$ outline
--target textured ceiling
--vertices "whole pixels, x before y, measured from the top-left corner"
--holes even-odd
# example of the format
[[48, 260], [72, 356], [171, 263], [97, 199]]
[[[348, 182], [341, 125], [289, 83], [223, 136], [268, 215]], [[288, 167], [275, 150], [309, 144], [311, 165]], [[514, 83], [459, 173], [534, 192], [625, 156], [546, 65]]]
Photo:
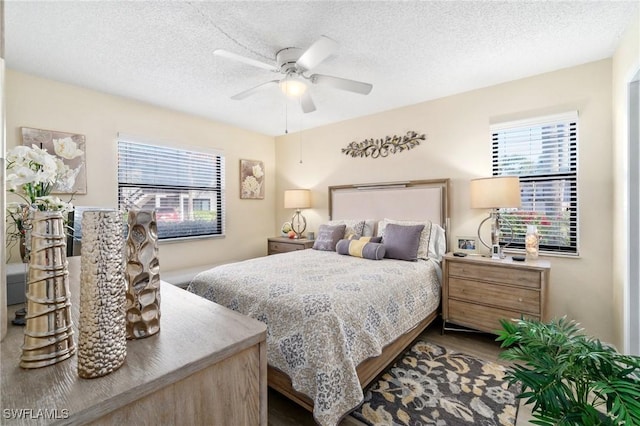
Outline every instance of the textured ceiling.
[[[5, 0], [6, 66], [24, 72], [162, 106], [271, 135], [285, 133], [285, 104], [289, 131], [310, 128], [593, 61], [612, 56], [624, 30], [638, 15], [638, 1], [540, 2], [377, 1], [222, 2], [150, 1], [56, 1], [30, 2]], [[367, 96], [314, 85], [310, 90], [318, 110], [304, 115], [293, 101], [287, 101], [275, 85], [241, 101], [231, 100], [230, 96], [279, 76], [268, 71], [212, 55], [217, 47], [266, 62], [273, 62], [277, 51], [285, 47], [307, 48], [322, 34], [340, 43], [337, 52], [312, 71], [372, 83], [373, 91]]]

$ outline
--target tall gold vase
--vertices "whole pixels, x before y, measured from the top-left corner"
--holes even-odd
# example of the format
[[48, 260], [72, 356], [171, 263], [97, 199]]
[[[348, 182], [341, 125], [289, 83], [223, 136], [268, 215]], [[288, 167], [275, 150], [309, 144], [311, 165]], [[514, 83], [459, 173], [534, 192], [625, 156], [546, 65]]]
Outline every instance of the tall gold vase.
[[82, 240], [79, 332], [78, 353], [78, 375], [83, 378], [94, 378], [103, 376], [116, 370], [123, 364], [126, 356], [126, 337], [124, 312], [126, 285], [124, 274], [122, 218], [116, 210], [88, 210], [83, 213], [82, 224]]
[[156, 213], [152, 210], [130, 210], [128, 214], [128, 233], [126, 249], [126, 276], [128, 281], [126, 310], [127, 324], [127, 339], [133, 339], [144, 338], [160, 332], [160, 280]]
[[68, 264], [66, 256], [66, 237], [64, 221], [60, 212], [46, 212], [36, 211], [32, 220], [31, 246], [26, 293], [27, 303], [27, 312], [20, 366], [24, 368], [37, 368], [51, 365], [71, 357], [77, 351], [74, 342], [70, 306], [70, 298], [68, 276]]

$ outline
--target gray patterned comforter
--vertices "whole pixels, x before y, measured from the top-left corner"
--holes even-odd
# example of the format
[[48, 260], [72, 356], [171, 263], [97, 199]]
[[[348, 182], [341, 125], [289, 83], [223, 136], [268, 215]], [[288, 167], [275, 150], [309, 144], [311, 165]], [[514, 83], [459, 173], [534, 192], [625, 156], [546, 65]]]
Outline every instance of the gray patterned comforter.
[[382, 348], [413, 327], [437, 308], [440, 300], [440, 286], [437, 274], [439, 267], [430, 261], [422, 260], [411, 262], [387, 259], [376, 261], [310, 249], [258, 258], [217, 267], [197, 275], [188, 288], [192, 292], [267, 324], [268, 363], [288, 374], [295, 389], [309, 396], [314, 402], [314, 418], [322, 425], [334, 425], [347, 413], [363, 401], [363, 394], [356, 373], [356, 366], [367, 358], [380, 355]]

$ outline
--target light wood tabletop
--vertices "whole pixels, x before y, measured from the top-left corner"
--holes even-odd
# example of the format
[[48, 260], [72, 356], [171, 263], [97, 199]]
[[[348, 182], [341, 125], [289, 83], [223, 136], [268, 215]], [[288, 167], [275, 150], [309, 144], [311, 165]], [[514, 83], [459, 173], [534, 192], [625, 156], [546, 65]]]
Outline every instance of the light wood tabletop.
[[[204, 299], [170, 284], [161, 282], [161, 329], [159, 333], [148, 338], [128, 341], [126, 360], [121, 368], [101, 378], [83, 379], [77, 375], [77, 355], [52, 366], [29, 370], [20, 368], [19, 363], [23, 338], [23, 328], [9, 324], [8, 334], [0, 346], [1, 379], [0, 424], [77, 424], [95, 421], [136, 403], [190, 377], [199, 375], [211, 366], [222, 365], [237, 354], [252, 354], [243, 360], [239, 375], [246, 371], [254, 370], [251, 387], [260, 398], [256, 424], [266, 423], [266, 325]], [[70, 286], [75, 337], [77, 343], [78, 334], [80, 257], [69, 258]], [[203, 398], [199, 405], [209, 405], [206, 385], [204, 394], [196, 389], [191, 398]], [[211, 394], [225, 394], [224, 389], [210, 389]], [[10, 306], [10, 318], [21, 305]], [[151, 424], [138, 417], [143, 424]], [[256, 365], [246, 366], [255, 361]], [[163, 407], [157, 406], [158, 413]]]

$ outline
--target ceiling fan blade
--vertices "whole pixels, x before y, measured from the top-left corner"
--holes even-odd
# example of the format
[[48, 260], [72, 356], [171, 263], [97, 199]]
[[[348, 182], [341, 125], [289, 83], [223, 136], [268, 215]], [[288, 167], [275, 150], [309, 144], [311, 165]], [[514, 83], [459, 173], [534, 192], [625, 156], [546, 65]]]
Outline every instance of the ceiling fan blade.
[[280, 80], [273, 80], [261, 84], [259, 85], [239, 93], [231, 97], [231, 99], [236, 100], [241, 100], [270, 86], [274, 84], [278, 84]]
[[337, 42], [325, 36], [321, 36], [318, 40], [313, 43], [300, 57], [296, 62], [296, 65], [304, 70], [309, 70], [315, 67], [331, 55], [337, 50], [338, 46]]
[[250, 65], [260, 68], [276, 72], [280, 70], [273, 65], [257, 60], [243, 56], [221, 49], [217, 49], [213, 51], [214, 55], [220, 56], [225, 58], [234, 60]]
[[332, 87], [338, 89], [357, 93], [365, 95], [369, 94], [371, 91], [373, 86], [368, 83], [331, 76], [318, 74], [314, 74], [310, 76], [311, 83]]
[[304, 113], [309, 113], [315, 111], [316, 109], [315, 105], [310, 95], [308, 90], [306, 91], [301, 96], [300, 101], [301, 107]]

